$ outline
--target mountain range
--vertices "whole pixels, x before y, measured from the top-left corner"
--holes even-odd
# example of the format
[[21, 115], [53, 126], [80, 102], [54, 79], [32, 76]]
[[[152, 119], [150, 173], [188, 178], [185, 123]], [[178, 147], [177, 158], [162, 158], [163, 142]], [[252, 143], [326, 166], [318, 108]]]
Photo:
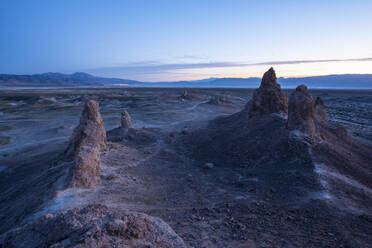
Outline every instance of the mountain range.
[[[97, 77], [83, 72], [77, 72], [72, 74], [52, 73], [48, 73], [28, 75], [0, 74], [0, 87], [113, 87], [117, 86], [138, 87], [221, 87], [244, 88], [255, 88], [259, 86], [261, 79], [257, 77], [241, 78], [209, 78], [200, 80], [186, 81], [162, 82], [142, 82], [133, 80], [114, 78]], [[307, 77], [289, 78], [278, 77], [278, 82], [285, 88], [294, 88], [298, 85], [305, 84], [310, 88], [350, 89], [372, 89], [372, 74], [342, 74], [338, 75], [314, 76]]]
[[65, 87], [88, 86], [95, 86], [118, 85], [133, 85], [139, 83], [139, 82], [132, 80], [121, 79], [115, 78], [108, 78], [98, 77], [85, 73], [81, 72], [77, 72], [72, 74], [54, 73], [49, 72], [49, 73], [26, 75], [0, 74], [0, 86], [11, 87]]

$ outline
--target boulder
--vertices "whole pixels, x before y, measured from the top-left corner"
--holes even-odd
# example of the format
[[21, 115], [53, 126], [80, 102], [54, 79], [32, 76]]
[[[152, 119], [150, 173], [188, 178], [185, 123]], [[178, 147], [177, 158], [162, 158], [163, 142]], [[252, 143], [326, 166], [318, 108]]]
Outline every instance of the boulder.
[[62, 247], [81, 248], [126, 247], [182, 248], [186, 246], [182, 239], [173, 231], [169, 225], [159, 218], [136, 212], [125, 212], [113, 210], [101, 205], [89, 205], [83, 208], [78, 208], [58, 213], [54, 215], [48, 214], [18, 228], [10, 230], [0, 238], [0, 247], [17, 248], [37, 248], [49, 247], [58, 248]]
[[81, 150], [83, 146], [97, 147], [100, 151], [105, 149], [107, 144], [106, 132], [103, 123], [102, 118], [99, 111], [99, 103], [93, 100], [89, 100], [85, 105], [80, 120], [79, 125], [75, 128], [71, 137], [67, 148], [64, 153], [66, 159], [73, 159], [76, 154]]
[[278, 113], [286, 115], [288, 111], [288, 102], [287, 95], [282, 91], [280, 86], [277, 82], [275, 72], [273, 68], [271, 68], [266, 72], [264, 74], [260, 86], [253, 94], [252, 100], [247, 103], [245, 109], [249, 111], [249, 116], [261, 115], [274, 113]]
[[88, 188], [93, 187], [99, 184], [100, 180], [100, 153], [97, 147], [92, 147], [84, 146], [78, 153], [75, 157], [73, 167], [71, 171], [72, 172], [72, 176], [71, 187], [83, 187]]
[[132, 123], [131, 118], [128, 112], [127, 111], [123, 111], [122, 113], [121, 111], [121, 128], [126, 128], [124, 129], [132, 128]]

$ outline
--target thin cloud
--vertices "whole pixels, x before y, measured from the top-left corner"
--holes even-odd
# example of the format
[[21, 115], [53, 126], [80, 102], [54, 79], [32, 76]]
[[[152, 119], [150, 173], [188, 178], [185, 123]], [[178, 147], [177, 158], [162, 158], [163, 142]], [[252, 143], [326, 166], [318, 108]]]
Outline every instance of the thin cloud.
[[271, 61], [255, 63], [222, 62], [189, 63], [173, 63], [165, 64], [158, 61], [147, 61], [131, 63], [121, 66], [117, 66], [98, 68], [90, 70], [89, 71], [94, 73], [113, 74], [132, 75], [147, 74], [151, 74], [174, 73], [179, 70], [200, 69], [212, 68], [235, 67], [246, 67], [268, 65], [266, 66], [285, 65], [301, 64], [310, 63], [318, 63], [341, 62], [361, 62], [372, 61], [372, 58], [353, 58], [349, 59], [334, 59], [312, 60], [298, 60], [276, 61]]
[[372, 61], [372, 58], [354, 58], [352, 59], [333, 59], [313, 60], [297, 60], [281, 61], [277, 61], [263, 62], [259, 63], [247, 64], [247, 66], [267, 65], [276, 65], [295, 64], [312, 63], [316, 63], [335, 62], [361, 62]]
[[142, 62], [140, 63], [133, 63], [122, 66], [107, 67], [94, 69], [91, 71], [102, 72], [111, 72], [118, 73], [116, 72], [131, 73], [160, 73], [177, 70], [190, 69], [213, 68], [226, 67], [230, 67], [245, 66], [247, 65], [243, 63], [225, 62], [218, 62], [196, 63], [183, 63], [163, 64], [149, 63], [147, 64]]
[[199, 60], [205, 60], [209, 58], [205, 56], [186, 55], [183, 56], [180, 56], [172, 57], [172, 59], [184, 59]]

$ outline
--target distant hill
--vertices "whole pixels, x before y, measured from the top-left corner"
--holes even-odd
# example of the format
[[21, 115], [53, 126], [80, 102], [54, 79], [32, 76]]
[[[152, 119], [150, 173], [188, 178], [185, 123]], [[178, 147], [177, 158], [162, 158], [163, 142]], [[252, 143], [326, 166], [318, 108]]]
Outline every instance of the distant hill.
[[228, 87], [251, 88], [255, 88], [260, 85], [261, 80], [260, 78], [252, 77], [248, 78], [212, 78], [200, 80], [190, 81], [163, 82], [149, 83], [148, 84], [150, 85], [160, 87], [171, 87], [175, 86], [182, 87]]
[[[93, 86], [97, 87], [104, 86], [117, 86], [142, 87], [221, 87], [244, 88], [255, 88], [259, 86], [261, 79], [257, 77], [243, 78], [209, 78], [200, 80], [188, 81], [162, 82], [142, 82], [125, 79], [97, 77], [83, 72], [78, 72], [71, 74], [53, 73], [49, 73], [29, 75], [22, 75], [0, 74], [0, 87], [76, 87]], [[338, 75], [317, 76], [296, 78], [279, 78], [278, 81], [284, 88], [294, 88], [300, 84], [304, 84], [311, 88], [350, 89], [372, 89], [372, 74], [344, 74]]]
[[4, 74], [0, 74], [0, 86], [13, 87], [66, 87], [89, 86], [101, 86], [117, 84], [133, 85], [139, 82], [132, 80], [121, 79], [115, 78], [108, 78], [98, 77], [85, 73], [81, 72], [77, 72], [72, 74], [52, 73], [37, 74], [31, 75], [20, 75]]
[[288, 88], [293, 88], [300, 84], [304, 84], [312, 88], [339, 88], [362, 89], [372, 89], [372, 74], [342, 74], [340, 75], [314, 76], [310, 77], [292, 78], [279, 78], [278, 82], [282, 84], [283, 87]]
[[[294, 78], [278, 78], [278, 81], [283, 88], [294, 88], [301, 84], [305, 84], [310, 88], [319, 88], [342, 89], [372, 89], [372, 74], [344, 74], [342, 75], [336, 75], [318, 76]], [[190, 81], [166, 82], [148, 83], [148, 85], [159, 87], [221, 87], [244, 88], [256, 88], [260, 85], [261, 79], [256, 77], [252, 77], [248, 78], [212, 78], [200, 80]]]
[[[314, 76], [310, 77], [290, 78], [278, 78], [278, 82], [280, 83], [283, 88], [294, 88], [301, 84], [305, 84], [310, 88], [320, 88], [343, 89], [372, 89], [372, 74], [344, 74], [340, 75]], [[261, 79], [256, 77], [252, 77], [248, 78], [216, 78], [212, 80], [187, 81], [168, 83], [163, 84], [164, 86], [169, 85], [173, 85], [195, 87], [224, 87], [247, 88], [256, 88], [260, 85]]]

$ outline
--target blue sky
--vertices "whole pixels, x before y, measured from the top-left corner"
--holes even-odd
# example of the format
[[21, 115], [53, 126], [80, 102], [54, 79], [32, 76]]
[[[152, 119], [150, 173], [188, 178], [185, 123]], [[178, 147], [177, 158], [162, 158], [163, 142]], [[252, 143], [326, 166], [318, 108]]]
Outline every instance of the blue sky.
[[111, 0], [101, 1], [89, 0], [37, 1], [2, 0], [0, 7], [0, 73], [31, 74], [51, 71], [68, 73], [83, 71], [96, 75], [117, 77], [148, 81], [163, 81], [206, 78], [211, 77], [239, 77], [260, 76], [270, 66], [274, 66], [280, 76], [296, 76], [350, 73], [372, 73], [372, 1], [368, 0], [279, 1], [201, 0], [176, 1], [148, 0], [117, 1]]

